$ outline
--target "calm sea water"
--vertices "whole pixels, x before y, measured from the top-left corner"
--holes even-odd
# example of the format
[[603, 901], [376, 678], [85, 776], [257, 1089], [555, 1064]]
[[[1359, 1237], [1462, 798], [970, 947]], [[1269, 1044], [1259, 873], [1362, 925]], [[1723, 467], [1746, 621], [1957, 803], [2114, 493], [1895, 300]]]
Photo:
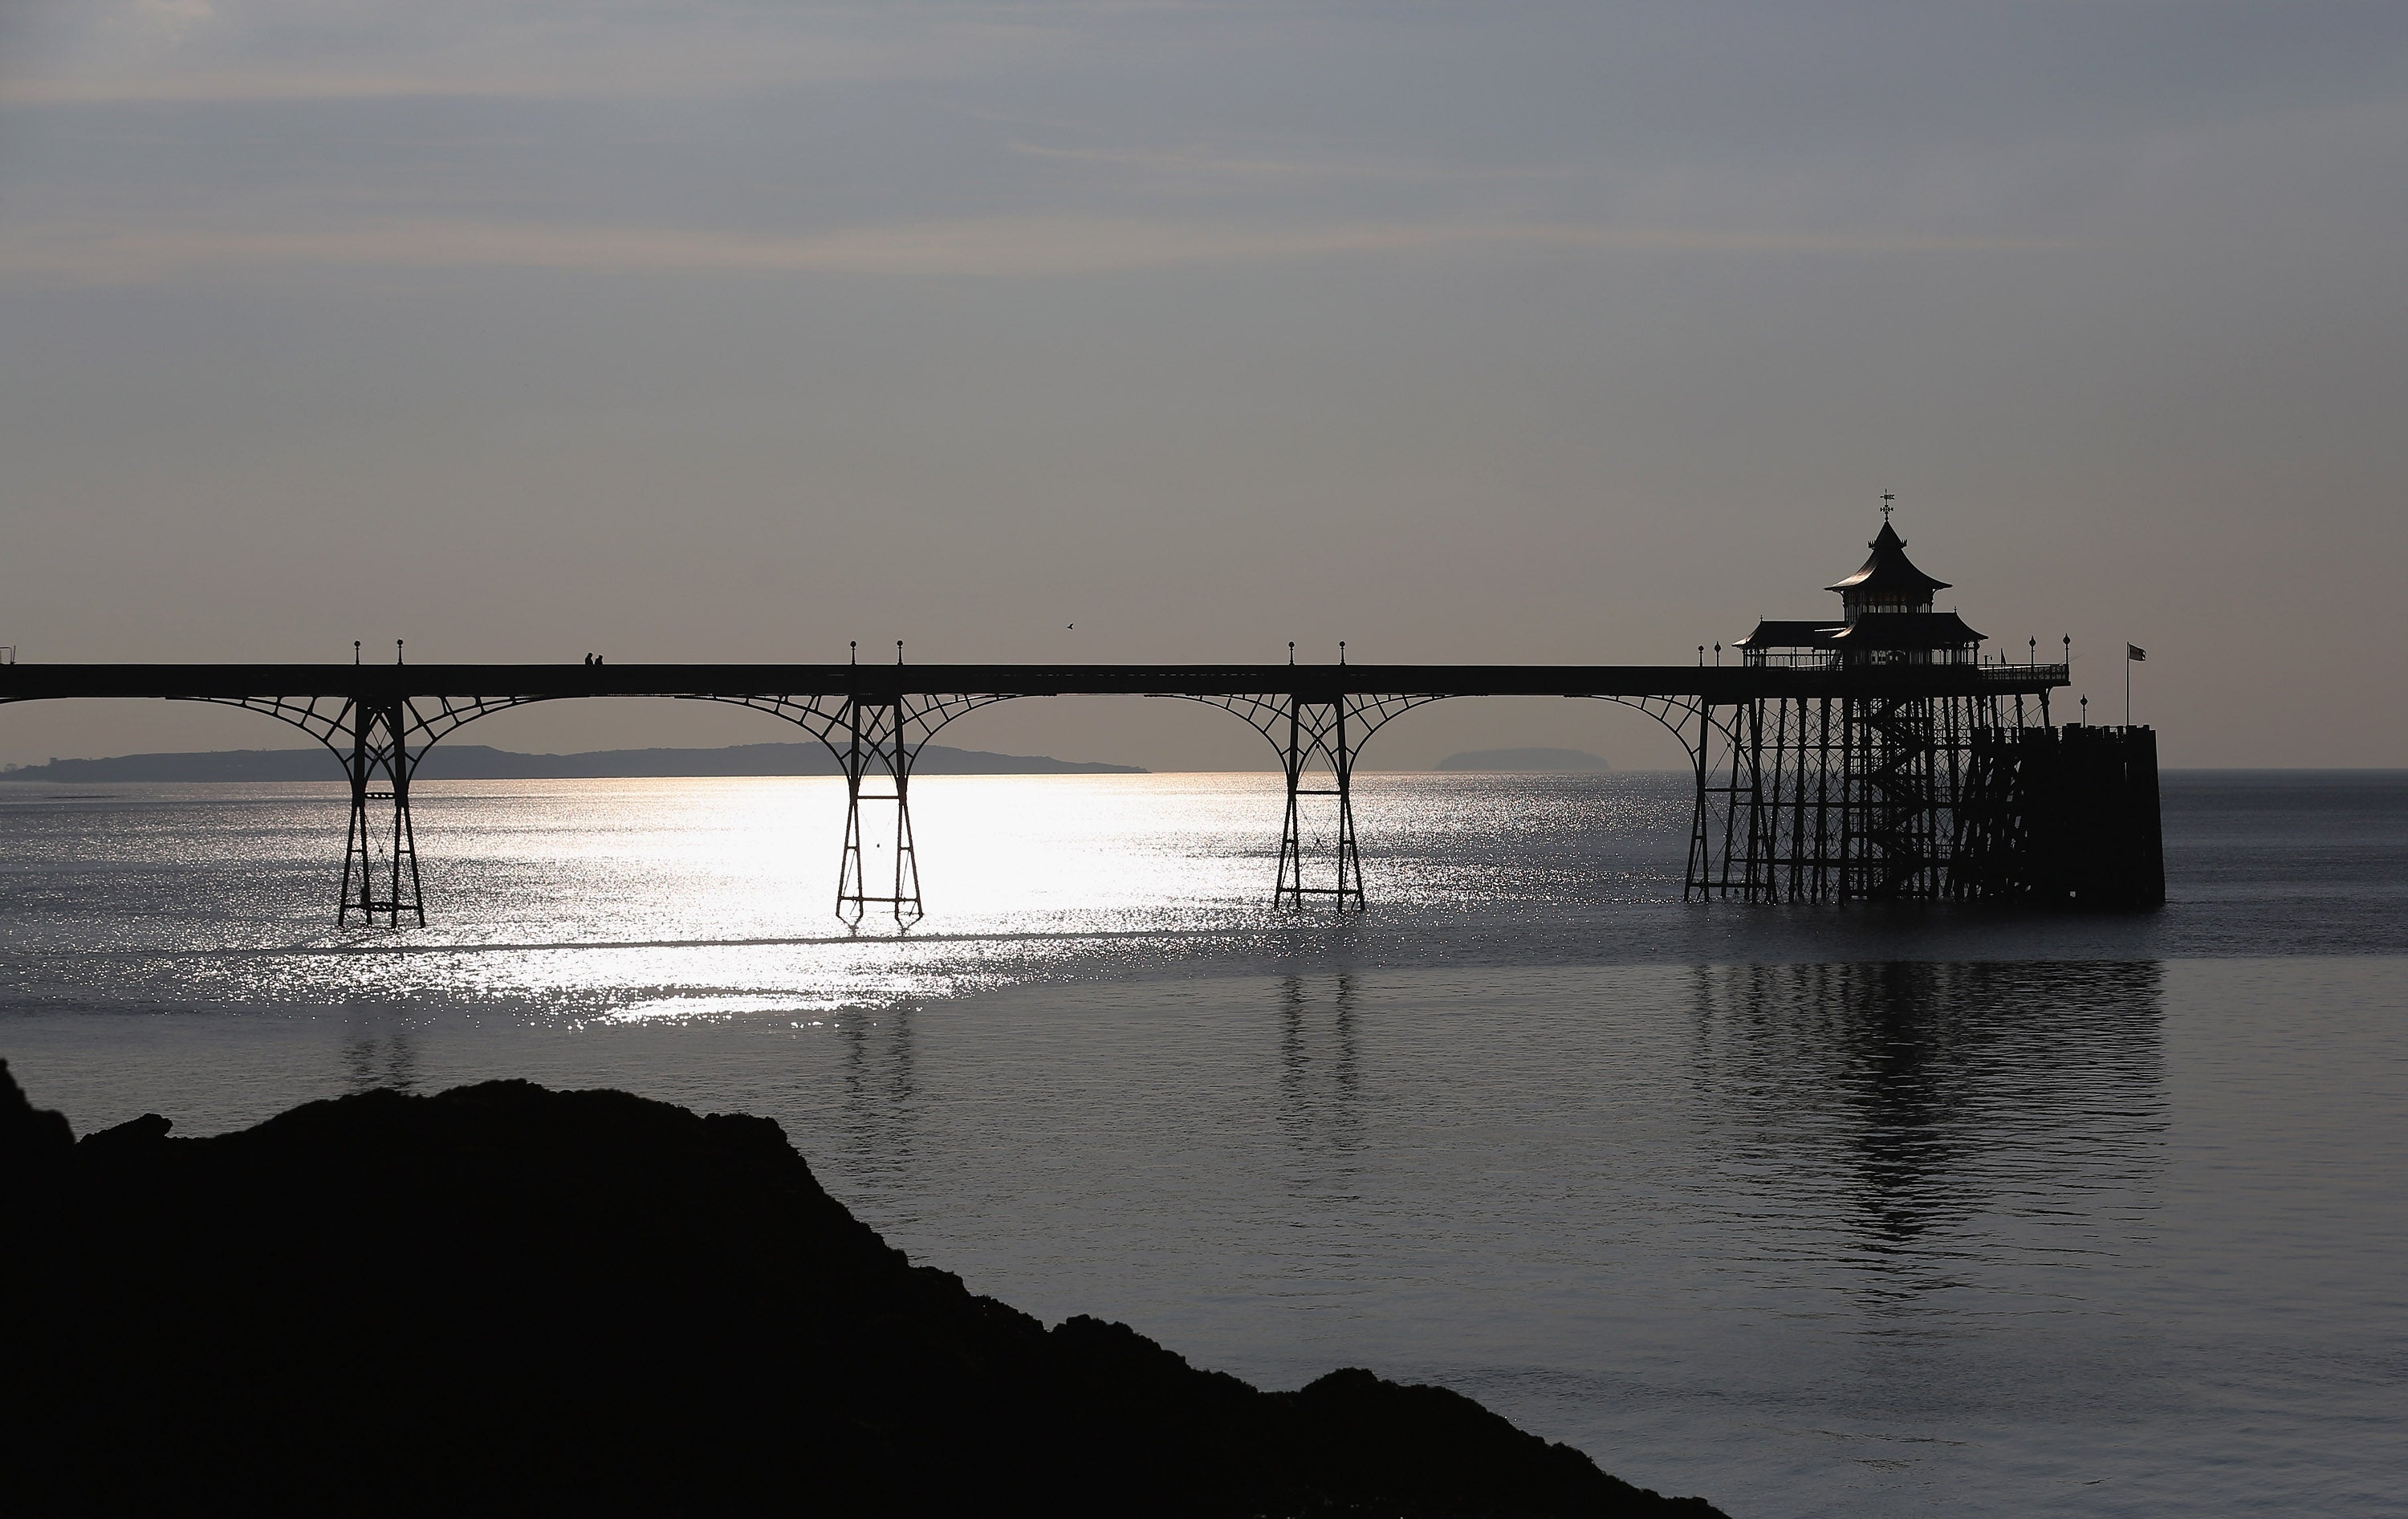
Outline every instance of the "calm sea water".
[[436, 927], [337, 933], [327, 919], [343, 813], [334, 787], [0, 786], [0, 1048], [33, 1096], [89, 1129], [155, 1109], [194, 1133], [246, 1125], [301, 1099], [385, 1083], [425, 1091], [494, 1075], [596, 1084], [780, 1118], [837, 1196], [910, 1252], [1049, 1320], [1080, 1311], [1125, 1319], [1201, 1363], [1284, 1386], [1342, 1363], [1455, 1386], [1641, 1483], [1709, 1496], [1737, 1515], [2399, 1513], [2408, 1486], [2408, 775], [2186, 774], [2166, 785], [2171, 905], [2128, 918], [1680, 904], [1685, 804], [1679, 778], [1372, 777], [1360, 802], [1373, 912], [1347, 922], [1267, 912], [1279, 801], [1273, 777], [922, 778], [913, 789], [930, 917], [911, 934], [845, 935], [830, 914], [841, 795], [832, 781], [458, 782], [423, 787], [418, 821]]

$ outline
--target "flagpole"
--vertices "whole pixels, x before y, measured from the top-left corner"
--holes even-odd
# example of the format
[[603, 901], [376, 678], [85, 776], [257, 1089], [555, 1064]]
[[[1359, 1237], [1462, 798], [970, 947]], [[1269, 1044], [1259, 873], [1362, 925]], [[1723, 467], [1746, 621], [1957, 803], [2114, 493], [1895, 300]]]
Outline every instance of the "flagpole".
[[2128, 638], [2127, 654], [2124, 662], [2125, 679], [2125, 726], [2128, 729], [2130, 725], [2130, 665], [2134, 662], [2129, 655], [2133, 646]]

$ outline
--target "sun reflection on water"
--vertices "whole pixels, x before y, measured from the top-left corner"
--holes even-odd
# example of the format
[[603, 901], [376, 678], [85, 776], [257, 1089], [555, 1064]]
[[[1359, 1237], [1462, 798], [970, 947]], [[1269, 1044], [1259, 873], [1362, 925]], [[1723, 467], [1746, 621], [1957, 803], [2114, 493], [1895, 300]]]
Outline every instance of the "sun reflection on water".
[[[909, 932], [876, 917], [849, 932], [833, 912], [845, 795], [835, 778], [428, 782], [417, 793], [417, 834], [430, 907], [427, 928], [339, 930], [327, 921], [340, 843], [340, 794], [322, 785], [122, 787], [93, 805], [11, 811], [10, 824], [44, 885], [6, 919], [9, 947], [36, 956], [71, 953], [78, 996], [173, 982], [184, 996], [211, 1004], [437, 1000], [452, 1005], [538, 1002], [560, 1016], [652, 1021], [776, 1014], [952, 996], [1038, 975], [1079, 975], [1209, 953], [1277, 953], [1298, 934], [1328, 929], [1269, 910], [1282, 800], [1276, 775], [922, 777], [912, 786], [913, 822], [927, 916]], [[1391, 925], [1421, 913], [1455, 918], [1541, 899], [1664, 898], [1675, 855], [1664, 843], [1685, 800], [1663, 777], [1497, 778], [1369, 776], [1358, 786], [1358, 817], [1371, 888]], [[892, 837], [869, 830], [870, 881], [892, 875]], [[38, 996], [41, 970], [26, 966], [17, 991]]]

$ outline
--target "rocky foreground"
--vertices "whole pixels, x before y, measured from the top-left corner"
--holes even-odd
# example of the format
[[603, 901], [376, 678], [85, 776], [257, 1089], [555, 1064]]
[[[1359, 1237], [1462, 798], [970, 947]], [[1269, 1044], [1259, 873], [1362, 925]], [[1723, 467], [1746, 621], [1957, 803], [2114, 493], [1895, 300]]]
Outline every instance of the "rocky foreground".
[[1052, 1328], [893, 1250], [826, 1195], [773, 1121], [692, 1111], [630, 1096], [495, 1082], [420, 1098], [385, 1091], [307, 1105], [235, 1135], [178, 1140], [156, 1116], [75, 1139], [63, 1116], [32, 1109], [0, 1063], [0, 1297], [6, 1307], [5, 1415], [15, 1454], [0, 1482], [13, 1510], [617, 1511], [1224, 1515], [1715, 1515], [1701, 1498], [1668, 1499], [1612, 1479], [1577, 1451], [1522, 1432], [1462, 1396], [1340, 1369], [1294, 1393], [1263, 1393], [1230, 1376], [1197, 1369], [1125, 1326], [1079, 1317]]

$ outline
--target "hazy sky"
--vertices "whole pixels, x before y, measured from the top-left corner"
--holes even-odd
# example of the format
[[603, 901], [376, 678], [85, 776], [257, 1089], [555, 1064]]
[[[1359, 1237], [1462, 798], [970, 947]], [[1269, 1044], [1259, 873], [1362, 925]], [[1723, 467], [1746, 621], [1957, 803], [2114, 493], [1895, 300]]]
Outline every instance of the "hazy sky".
[[[1421, 661], [1678, 662], [1768, 616], [1828, 614], [1892, 489], [1913, 552], [2001, 646], [2071, 634], [2095, 718], [2119, 714], [2123, 641], [2147, 645], [2138, 701], [2172, 763], [2408, 765], [2408, 4], [2128, 0], [1626, 5], [509, 3], [505, 0], [12, 0], [0, 4], [0, 638], [28, 660], [346, 659], [354, 637], [426, 660], [841, 659], [847, 638], [923, 660], [1317, 657]], [[946, 741], [1171, 766], [1260, 763], [1268, 751], [1228, 717], [1169, 704], [1048, 702], [979, 713]], [[299, 738], [258, 717], [177, 706], [0, 708], [0, 762], [140, 749], [288, 746]], [[1444, 704], [1383, 734], [1368, 760], [1421, 764], [1456, 748], [1564, 742], [1645, 766], [1678, 757], [1641, 719], [1560, 703]], [[498, 717], [462, 738], [530, 749], [789, 738], [767, 718], [689, 705], [589, 703]]]

